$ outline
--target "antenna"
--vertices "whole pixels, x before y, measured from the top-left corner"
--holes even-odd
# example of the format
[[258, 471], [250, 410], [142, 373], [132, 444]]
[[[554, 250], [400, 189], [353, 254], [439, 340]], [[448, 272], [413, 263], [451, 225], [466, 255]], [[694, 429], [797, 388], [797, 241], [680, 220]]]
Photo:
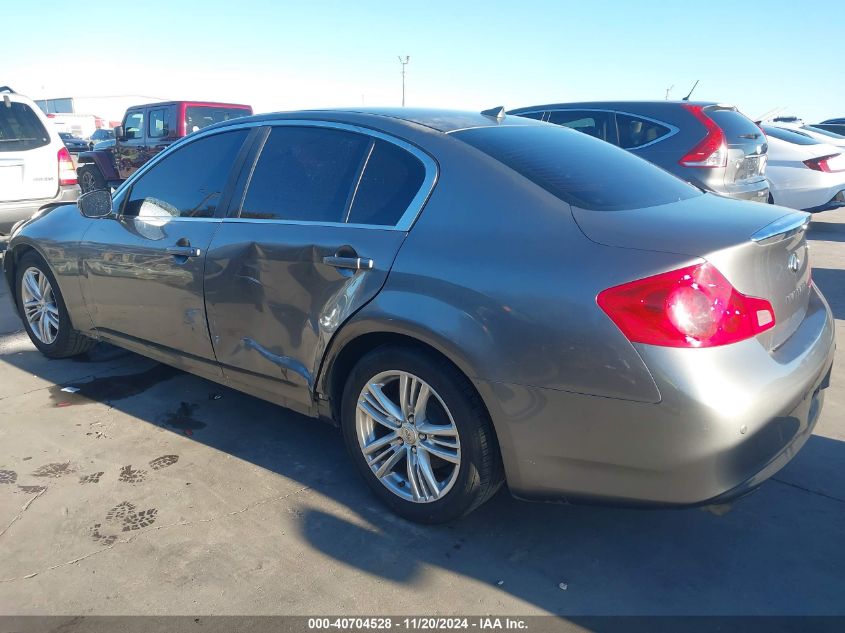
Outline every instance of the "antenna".
[[670, 87], [666, 88], [665, 96], [665, 100], [668, 100], [669, 98], [670, 91], [674, 88], [674, 84], [673, 83]]
[[683, 98], [684, 101], [689, 101], [690, 97], [697, 86], [700, 80], [696, 80], [696, 81], [692, 88], [686, 97]]
[[402, 74], [402, 107], [406, 106], [405, 105], [405, 78], [406, 72], [405, 68], [409, 61], [409, 56], [405, 55], [404, 60], [402, 56], [398, 56], [399, 61], [402, 67], [401, 76]]

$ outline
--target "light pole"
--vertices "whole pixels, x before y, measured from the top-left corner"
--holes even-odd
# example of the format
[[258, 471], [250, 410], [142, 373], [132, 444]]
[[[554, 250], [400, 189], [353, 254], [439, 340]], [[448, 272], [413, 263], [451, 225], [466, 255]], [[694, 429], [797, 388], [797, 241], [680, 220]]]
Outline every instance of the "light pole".
[[402, 107], [406, 106], [405, 105], [405, 76], [406, 72], [405, 68], [409, 61], [409, 56], [401, 57], [403, 56], [398, 56], [398, 58], [402, 67], [401, 76], [402, 74]]

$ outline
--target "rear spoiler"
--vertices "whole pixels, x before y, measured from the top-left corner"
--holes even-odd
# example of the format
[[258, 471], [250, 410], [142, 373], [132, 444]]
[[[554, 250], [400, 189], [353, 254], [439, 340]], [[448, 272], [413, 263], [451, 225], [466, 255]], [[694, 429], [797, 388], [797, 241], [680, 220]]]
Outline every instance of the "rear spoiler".
[[751, 236], [751, 240], [759, 244], [763, 245], [781, 241], [807, 229], [812, 217], [810, 213], [802, 212], [794, 212], [783, 216], [758, 230]]

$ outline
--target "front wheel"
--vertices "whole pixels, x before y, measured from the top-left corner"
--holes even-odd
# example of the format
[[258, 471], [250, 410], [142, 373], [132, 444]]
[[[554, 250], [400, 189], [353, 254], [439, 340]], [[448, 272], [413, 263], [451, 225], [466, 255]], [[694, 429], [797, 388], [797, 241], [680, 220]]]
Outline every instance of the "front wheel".
[[21, 317], [28, 335], [40, 352], [49, 358], [64, 358], [84, 353], [93, 347], [97, 342], [73, 329], [63, 298], [53, 275], [43, 258], [35, 252], [29, 252], [21, 258], [17, 268], [15, 288], [17, 303]]
[[83, 194], [88, 193], [92, 191], [105, 189], [106, 185], [105, 180], [99, 170], [95, 165], [87, 164], [79, 167], [77, 172], [79, 185]]
[[440, 523], [452, 520], [470, 512], [491, 497], [502, 483], [501, 457], [490, 419], [477, 393], [463, 374], [445, 360], [412, 348], [385, 346], [376, 349], [358, 362], [347, 380], [342, 401], [341, 423], [346, 445], [355, 464], [374, 493], [396, 513], [410, 520], [427, 523]]

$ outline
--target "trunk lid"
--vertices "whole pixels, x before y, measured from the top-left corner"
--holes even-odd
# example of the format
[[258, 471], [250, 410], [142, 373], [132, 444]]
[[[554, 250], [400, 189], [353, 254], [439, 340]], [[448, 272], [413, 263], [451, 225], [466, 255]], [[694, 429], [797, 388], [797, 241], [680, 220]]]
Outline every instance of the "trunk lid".
[[732, 107], [714, 105], [704, 108], [704, 113], [716, 123], [723, 131], [728, 152], [724, 181], [726, 185], [737, 184], [761, 180], [764, 176], [766, 163], [767, 140], [761, 129], [749, 119]]
[[757, 337], [767, 349], [774, 349], [787, 340], [804, 318], [810, 295], [810, 274], [809, 255], [804, 228], [808, 219], [808, 214], [769, 205], [731, 200], [708, 193], [684, 201], [648, 208], [607, 212], [589, 211], [573, 207], [574, 218], [584, 234], [593, 241], [609, 246], [676, 253], [683, 255], [700, 257], [710, 262], [742, 293], [768, 300], [774, 309], [776, 326]]

